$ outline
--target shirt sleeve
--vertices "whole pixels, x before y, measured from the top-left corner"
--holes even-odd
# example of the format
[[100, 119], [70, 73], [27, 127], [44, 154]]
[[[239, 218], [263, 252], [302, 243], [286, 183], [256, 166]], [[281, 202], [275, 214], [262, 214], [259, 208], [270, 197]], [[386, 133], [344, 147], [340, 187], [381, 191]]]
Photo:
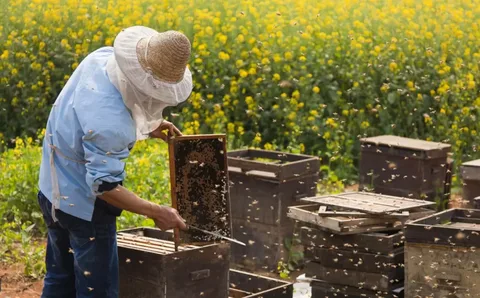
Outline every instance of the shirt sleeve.
[[100, 195], [104, 192], [113, 189], [106, 186], [117, 185], [125, 179], [125, 163], [123, 160], [129, 156], [128, 139], [119, 131], [112, 127], [104, 127], [97, 131], [90, 129], [83, 138], [83, 146], [85, 154], [86, 166], [86, 181], [92, 191], [96, 196]]

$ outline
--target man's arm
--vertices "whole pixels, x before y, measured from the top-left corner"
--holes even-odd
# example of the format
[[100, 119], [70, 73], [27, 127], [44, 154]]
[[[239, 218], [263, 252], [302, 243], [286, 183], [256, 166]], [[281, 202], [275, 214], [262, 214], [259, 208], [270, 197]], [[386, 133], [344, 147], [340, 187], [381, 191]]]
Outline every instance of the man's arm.
[[166, 206], [162, 206], [150, 202], [140, 198], [135, 194], [122, 186], [118, 186], [112, 190], [103, 193], [99, 198], [118, 208], [146, 216], [154, 220], [155, 224], [162, 230], [166, 230], [174, 228], [187, 229], [184, 221], [175, 209]]

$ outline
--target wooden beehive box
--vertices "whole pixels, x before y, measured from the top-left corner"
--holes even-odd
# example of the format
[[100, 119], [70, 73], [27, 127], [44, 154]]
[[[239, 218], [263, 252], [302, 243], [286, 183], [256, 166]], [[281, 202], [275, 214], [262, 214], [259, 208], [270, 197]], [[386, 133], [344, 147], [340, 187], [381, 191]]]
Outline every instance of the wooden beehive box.
[[293, 283], [263, 276], [233, 269], [231, 269], [229, 277], [230, 281], [230, 287], [229, 298], [292, 298], [293, 292]]
[[233, 224], [233, 236], [246, 243], [248, 247], [232, 246], [232, 258], [235, 265], [248, 270], [276, 270], [279, 260], [286, 259], [288, 252], [284, 246], [284, 240], [292, 239], [294, 224], [287, 217], [288, 206], [294, 205], [300, 198], [315, 195], [320, 165], [320, 159], [312, 156], [261, 150], [237, 150], [228, 153], [228, 166], [230, 185], [231, 213]]
[[426, 199], [440, 202], [440, 209], [444, 207], [450, 196], [451, 173], [452, 161], [447, 158], [452, 146], [446, 144], [388, 135], [361, 139], [361, 154], [359, 166], [359, 190], [372, 190], [377, 193], [406, 197]]
[[228, 152], [228, 163], [229, 175], [231, 183], [230, 192], [232, 203], [232, 217], [238, 219], [265, 224], [274, 225], [291, 224], [286, 216], [287, 208], [303, 197], [315, 195], [320, 163], [319, 158], [311, 156], [270, 151], [249, 149]]
[[182, 245], [176, 253], [175, 248], [173, 233], [165, 232], [151, 228], [137, 228], [129, 230], [119, 231], [117, 238], [118, 245], [120, 285], [120, 298], [163, 298], [184, 297], [201, 298], [205, 297], [220, 298], [228, 297], [229, 289], [229, 275], [230, 243], [205, 243], [200, 246]]
[[465, 203], [465, 207], [470, 208], [476, 208], [474, 199], [480, 196], [480, 159], [475, 160], [463, 163], [460, 170], [463, 184], [463, 199]]
[[400, 230], [344, 235], [335, 234], [318, 228], [311, 224], [306, 224], [301, 229], [301, 240], [304, 247], [304, 255], [307, 262], [304, 269], [307, 276], [314, 279], [312, 283], [312, 298], [331, 297], [363, 297], [390, 297], [395, 290], [403, 285], [404, 273], [403, 265], [404, 259], [403, 232]]
[[406, 282], [405, 289], [406, 297], [478, 297], [480, 293], [479, 289], [480, 281], [480, 225], [480, 211], [473, 209], [449, 209], [407, 224], [405, 228], [405, 267], [406, 273], [405, 278]]

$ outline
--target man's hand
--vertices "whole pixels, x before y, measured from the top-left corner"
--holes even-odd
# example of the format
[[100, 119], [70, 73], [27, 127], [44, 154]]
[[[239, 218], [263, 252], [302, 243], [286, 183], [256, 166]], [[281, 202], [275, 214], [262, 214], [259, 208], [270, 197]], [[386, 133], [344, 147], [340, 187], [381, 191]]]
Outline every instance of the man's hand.
[[[159, 138], [166, 142], [168, 142], [168, 138], [171, 136], [181, 136], [183, 135], [179, 129], [172, 123], [168, 121], [164, 120], [157, 129], [150, 133], [150, 137], [155, 138]], [[167, 134], [163, 131], [168, 130]]]
[[153, 209], [152, 214], [148, 216], [153, 219], [155, 224], [159, 229], [163, 230], [167, 230], [175, 228], [178, 228], [182, 230], [186, 230], [187, 228], [185, 222], [176, 209], [170, 207], [157, 205], [152, 205]]
[[135, 194], [122, 186], [117, 186], [116, 188], [101, 195], [99, 198], [118, 208], [146, 216], [154, 220], [156, 226], [163, 230], [166, 230], [174, 228], [178, 228], [184, 230], [187, 228], [185, 222], [180, 216], [177, 210], [173, 208], [152, 203], [140, 198]]

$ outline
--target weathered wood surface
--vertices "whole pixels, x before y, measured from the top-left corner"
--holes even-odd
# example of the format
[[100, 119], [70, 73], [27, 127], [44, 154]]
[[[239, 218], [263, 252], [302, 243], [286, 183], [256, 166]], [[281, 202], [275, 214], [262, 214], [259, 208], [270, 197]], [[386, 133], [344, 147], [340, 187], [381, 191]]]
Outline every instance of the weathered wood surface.
[[338, 216], [327, 217], [321, 216], [315, 211], [318, 207], [317, 205], [304, 205], [302, 206], [289, 207], [288, 217], [289, 217], [302, 223], [307, 223], [312, 224], [341, 235], [354, 234], [379, 231], [392, 230], [400, 230], [407, 219], [403, 218], [388, 217], [386, 218], [381, 217], [373, 218], [375, 217], [363, 218], [353, 218]]
[[365, 192], [351, 192], [335, 195], [329, 195], [314, 197], [303, 198], [302, 201], [316, 203], [331, 206], [335, 206], [363, 212], [367, 213], [376, 214], [390, 213], [399, 212], [412, 209], [434, 205], [434, 203], [428, 201], [412, 199], [402, 197], [398, 197]]
[[[480, 224], [475, 221], [480, 218], [480, 210], [472, 209], [450, 209], [435, 214], [406, 224], [405, 231], [406, 241], [410, 243], [428, 243], [432, 244], [469, 247], [480, 247]], [[463, 223], [459, 227], [459, 223]]]
[[470, 208], [480, 209], [480, 180], [464, 180], [462, 181], [463, 185], [462, 194], [463, 206]]
[[275, 179], [281, 181], [293, 178], [307, 175], [318, 172], [320, 167], [320, 158], [313, 156], [287, 153], [272, 151], [248, 149], [250, 150], [241, 150], [233, 151], [228, 153], [228, 161], [229, 167], [233, 167], [241, 169], [241, 172], [260, 171], [274, 174]]
[[[120, 298], [138, 298], [157, 297], [161, 298], [180, 297], [228, 297], [228, 277], [230, 253], [230, 243], [207, 244], [197, 247], [181, 247], [179, 252], [174, 252], [174, 242], [162, 239], [172, 239], [171, 233], [163, 232], [149, 228], [137, 229], [119, 231], [119, 243], [118, 247], [120, 282]], [[145, 244], [145, 234], [160, 236], [158, 238], [150, 239], [150, 243]], [[148, 247], [135, 246], [133, 238], [137, 240]]]
[[236, 219], [233, 219], [233, 232], [234, 238], [246, 244], [246, 246], [232, 245], [232, 261], [234, 265], [250, 271], [257, 270], [261, 270], [272, 271], [276, 270], [279, 261], [287, 259], [288, 252], [284, 244], [284, 239], [290, 239], [293, 237], [294, 225], [284, 227], [268, 225]]
[[[231, 238], [231, 225], [228, 170], [227, 162], [226, 141], [225, 135], [194, 135], [188, 136], [176, 137], [170, 140], [169, 145], [170, 168], [172, 197], [172, 204], [187, 223], [205, 230], [215, 232]], [[196, 230], [190, 230], [185, 232], [174, 231], [180, 236], [176, 239], [185, 243], [210, 242], [216, 240], [215, 236], [209, 235]]]
[[301, 177], [296, 177], [283, 182], [274, 181], [240, 173], [229, 171], [230, 183], [231, 213], [232, 218], [248, 221], [271, 225], [287, 226], [292, 225], [292, 221], [287, 217], [288, 207], [299, 203], [298, 198], [315, 195], [318, 178], [318, 173], [313, 174]]
[[326, 283], [327, 282], [313, 280], [311, 283], [312, 290], [312, 294], [311, 298], [333, 298], [337, 297], [360, 298], [404, 298], [404, 288], [402, 287], [393, 290], [389, 292], [381, 291], [370, 290], [366, 290], [360, 287], [352, 287]]
[[335, 249], [331, 249], [315, 247], [306, 247], [304, 251], [305, 258], [312, 261], [320, 263], [325, 266], [331, 268], [354, 270], [365, 272], [387, 274], [396, 273], [395, 278], [399, 279], [403, 279], [404, 269], [403, 270], [404, 260], [404, 254], [403, 247], [388, 255], [384, 255], [372, 253], [364, 253], [353, 251]]
[[226, 243], [222, 243], [201, 247], [195, 250], [181, 251], [169, 258], [165, 258], [164, 263], [167, 273], [165, 277], [166, 287], [166, 297], [228, 297], [230, 250], [230, 244]]
[[395, 149], [404, 149], [414, 151], [418, 151], [423, 153], [429, 158], [433, 158], [441, 156], [446, 156], [447, 153], [450, 152], [451, 146], [450, 144], [441, 143], [422, 140], [391, 135], [382, 135], [368, 138], [364, 138], [360, 139], [362, 145], [366, 146], [383, 147]]
[[480, 159], [476, 159], [478, 160], [474, 160], [463, 163], [460, 168], [460, 175], [462, 179], [463, 180], [467, 180], [476, 181], [480, 182]]
[[450, 297], [467, 298], [480, 296], [479, 286], [480, 284], [480, 250], [473, 247], [468, 248], [448, 245], [425, 244], [409, 243], [405, 245], [406, 297], [432, 297], [437, 298]]
[[291, 298], [293, 294], [293, 283], [267, 277], [234, 269], [230, 269], [229, 277], [230, 287], [230, 296], [228, 297], [235, 298], [239, 297], [246, 298]]
[[361, 287], [369, 290], [390, 291], [400, 286], [403, 281], [403, 276], [399, 277], [397, 273], [393, 272], [386, 274], [372, 273], [353, 270], [330, 268], [322, 265], [322, 264], [314, 262], [308, 262], [305, 266], [305, 272], [307, 277], [325, 281], [332, 284], [345, 285], [355, 287]]
[[325, 231], [312, 226], [304, 226], [300, 228], [300, 237], [302, 244], [306, 247], [314, 247], [335, 249], [382, 254], [387, 255], [394, 252], [395, 250], [404, 245], [403, 231], [398, 231], [382, 232], [347, 235], [340, 235]]

